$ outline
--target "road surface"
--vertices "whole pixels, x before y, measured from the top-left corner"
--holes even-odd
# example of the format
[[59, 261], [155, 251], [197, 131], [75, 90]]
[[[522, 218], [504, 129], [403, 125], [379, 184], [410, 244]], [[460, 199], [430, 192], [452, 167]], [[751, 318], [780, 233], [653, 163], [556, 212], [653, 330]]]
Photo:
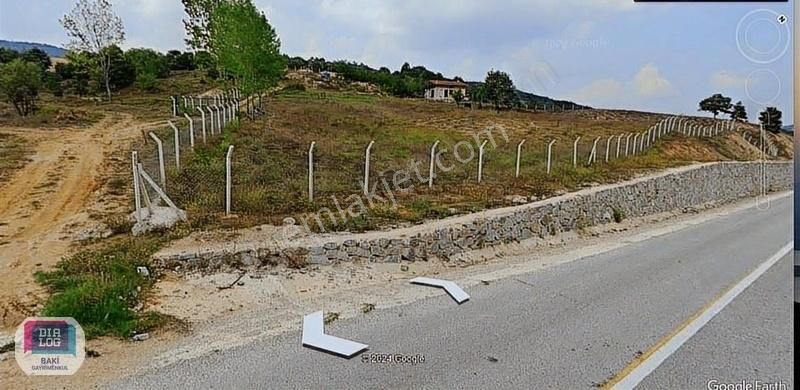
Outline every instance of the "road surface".
[[[772, 256], [778, 260], [637, 384], [641, 389], [705, 389], [707, 383], [780, 382], [792, 389], [792, 255], [773, 256], [792, 241], [792, 197], [774, 200], [766, 211], [752, 207], [681, 230], [590, 257], [466, 289], [472, 299], [459, 306], [445, 294], [408, 305], [377, 311], [326, 325], [326, 333], [368, 344], [368, 351], [349, 360], [301, 347], [299, 320], [298, 331], [126, 378], [110, 385], [115, 388], [234, 389], [256, 388], [283, 389], [470, 388], [567, 389], [596, 388], [616, 381], [641, 364], [660, 345], [674, 345], [674, 335]], [[372, 354], [402, 354], [408, 356], [424, 356], [424, 362], [400, 364], [362, 362]]]

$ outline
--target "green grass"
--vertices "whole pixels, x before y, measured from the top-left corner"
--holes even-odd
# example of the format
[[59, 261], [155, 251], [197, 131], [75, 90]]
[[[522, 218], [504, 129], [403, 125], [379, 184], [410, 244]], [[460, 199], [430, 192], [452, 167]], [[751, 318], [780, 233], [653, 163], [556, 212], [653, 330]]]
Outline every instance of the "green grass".
[[166, 235], [152, 235], [140, 237], [119, 236], [88, 246], [75, 254], [59, 261], [53, 271], [35, 273], [36, 280], [52, 293], [41, 314], [45, 316], [62, 316], [75, 318], [81, 325], [89, 338], [108, 335], [120, 337], [129, 337], [135, 333], [149, 331], [171, 320], [162, 314], [149, 311], [141, 312], [136, 310], [139, 305], [145, 302], [156, 279], [154, 275], [149, 278], [139, 275], [135, 268], [144, 265], [154, 272], [149, 263], [152, 255], [165, 243], [180, 236], [180, 230]]

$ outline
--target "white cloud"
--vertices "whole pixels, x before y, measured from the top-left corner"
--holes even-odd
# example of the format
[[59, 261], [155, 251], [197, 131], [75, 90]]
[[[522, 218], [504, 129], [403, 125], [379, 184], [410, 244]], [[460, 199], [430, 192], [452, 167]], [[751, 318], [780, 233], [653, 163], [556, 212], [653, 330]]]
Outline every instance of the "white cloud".
[[712, 87], [720, 89], [731, 88], [743, 88], [747, 79], [746, 77], [724, 70], [720, 70], [712, 74], [710, 78], [710, 83]]
[[660, 71], [654, 64], [650, 63], [643, 66], [634, 77], [633, 82], [636, 93], [643, 97], [648, 97], [665, 96], [674, 94], [676, 91], [671, 82], [661, 75]]
[[601, 105], [606, 104], [621, 100], [619, 99], [626, 94], [624, 85], [616, 80], [610, 79], [601, 79], [593, 81], [571, 95], [571, 99], [580, 102], [585, 102], [589, 104]]

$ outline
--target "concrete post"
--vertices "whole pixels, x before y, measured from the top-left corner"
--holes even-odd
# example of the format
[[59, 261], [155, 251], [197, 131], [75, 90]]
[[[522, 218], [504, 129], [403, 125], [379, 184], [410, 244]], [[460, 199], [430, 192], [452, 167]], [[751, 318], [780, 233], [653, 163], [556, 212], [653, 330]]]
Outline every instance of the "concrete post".
[[315, 145], [315, 142], [311, 142], [308, 152], [308, 194], [309, 202], [313, 203], [314, 199], [314, 172], [313, 157], [313, 153]]
[[170, 97], [172, 104], [172, 112], [174, 117], [177, 116], [177, 101], [175, 96], [170, 96]]
[[616, 150], [615, 157], [616, 158], [618, 159], [620, 157], [620, 153], [621, 141], [622, 137], [624, 137], [624, 134], [620, 134], [622, 135], [617, 136]]
[[136, 150], [131, 153], [132, 166], [133, 180], [135, 204], [135, 217], [138, 223], [142, 220], [141, 211], [141, 200], [140, 187], [139, 176], [137, 168], [138, 157]]
[[556, 141], [557, 140], [550, 140], [552, 141], [548, 144], [547, 151], [547, 158], [546, 173], [549, 175], [551, 171], [551, 164], [552, 158], [551, 160], [552, 154], [552, 147]]
[[436, 140], [432, 146], [430, 152], [429, 176], [428, 180], [428, 184], [429, 188], [433, 187], [435, 171], [434, 172], [435, 167], [436, 149], [440, 141]]
[[481, 184], [482, 178], [482, 172], [483, 158], [484, 150], [485, 146], [488, 141], [489, 140], [484, 140], [479, 147], [479, 154], [478, 169], [477, 182]]
[[517, 148], [516, 158], [515, 171], [515, 176], [517, 179], [520, 175], [520, 167], [521, 153], [521, 149], [523, 145], [526, 141], [524, 138], [518, 145]]
[[364, 178], [364, 194], [368, 196], [369, 194], [369, 182], [370, 164], [370, 160], [371, 150], [374, 144], [374, 141], [371, 141], [368, 145], [365, 151], [365, 155]]
[[578, 147], [578, 143], [581, 138], [579, 135], [574, 142], [573, 147], [573, 166], [576, 167], [577, 167], [577, 159]]
[[198, 109], [201, 114], [202, 128], [202, 135], [203, 143], [205, 144], [207, 139], [206, 126], [206, 117], [205, 112], [202, 107]]
[[597, 145], [601, 137], [599, 137], [594, 140], [593, 144], [588, 160], [587, 165], [590, 165], [596, 162], [596, 159]]
[[626, 158], [629, 154], [629, 150], [630, 138], [631, 138], [633, 134], [629, 133], [626, 138], [625, 149], [625, 156]]
[[148, 133], [152, 139], [156, 142], [157, 146], [158, 153], [159, 167], [160, 181], [162, 188], [166, 189], [166, 180], [164, 159], [163, 144], [161, 140], [152, 132]]
[[177, 169], [180, 170], [180, 147], [179, 130], [170, 120], [168, 123], [171, 128], [172, 128], [174, 133], [174, 137], [176, 164]]
[[194, 124], [193, 120], [188, 114], [184, 114], [184, 116], [187, 120], [189, 124], [190, 138], [190, 148], [194, 150], [195, 143], [194, 128]]
[[614, 137], [612, 134], [607, 140], [606, 145], [605, 162], [607, 163], [609, 162], [610, 154], [610, 148], [611, 142]]
[[633, 141], [632, 150], [631, 154], [634, 155], [636, 154], [637, 148], [637, 142], [639, 135], [638, 133], [634, 135]]
[[234, 147], [233, 145], [230, 145], [227, 152], [226, 157], [226, 215], [230, 215], [231, 211], [232, 184], [232, 174], [231, 170], [232, 166], [231, 160]]

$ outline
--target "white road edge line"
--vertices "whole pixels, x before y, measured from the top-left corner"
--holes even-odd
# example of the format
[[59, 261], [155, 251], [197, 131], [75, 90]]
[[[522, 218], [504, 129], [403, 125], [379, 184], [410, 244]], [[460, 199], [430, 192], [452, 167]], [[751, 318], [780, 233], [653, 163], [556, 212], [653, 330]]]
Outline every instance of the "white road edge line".
[[460, 304], [470, 299], [470, 297], [463, 289], [453, 282], [445, 280], [422, 277], [418, 277], [410, 280], [410, 283], [437, 287], [445, 289], [448, 294], [459, 304]]
[[626, 376], [615, 384], [611, 389], [632, 389], [636, 386], [657, 368], [670, 356], [729, 304], [743, 291], [753, 283], [776, 263], [785, 256], [792, 251], [794, 243], [791, 241], [740, 281], [709, 307], [634, 369]]

